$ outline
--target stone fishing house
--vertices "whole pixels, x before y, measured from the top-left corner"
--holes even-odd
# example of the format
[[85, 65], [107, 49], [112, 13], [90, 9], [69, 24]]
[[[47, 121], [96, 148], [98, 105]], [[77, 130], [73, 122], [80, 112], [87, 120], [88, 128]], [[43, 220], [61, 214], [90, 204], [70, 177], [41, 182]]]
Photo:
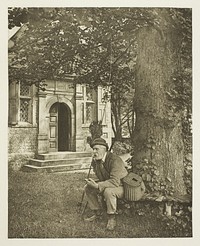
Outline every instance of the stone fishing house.
[[[25, 164], [26, 169], [37, 170], [45, 170], [49, 171], [56, 170], [66, 170], [84, 168], [91, 162], [91, 149], [87, 142], [87, 137], [90, 136], [89, 130], [89, 126], [92, 121], [98, 121], [103, 119], [103, 137], [111, 145], [111, 108], [109, 102], [105, 103], [102, 100], [104, 92], [104, 88], [100, 87], [97, 90], [91, 89], [86, 85], [74, 84], [74, 76], [70, 75], [64, 80], [45, 80], [47, 85], [45, 91], [43, 91], [34, 85], [23, 84], [14, 80], [9, 82], [9, 117], [8, 122], [9, 126], [8, 137], [8, 156], [10, 165], [15, 168]], [[11, 55], [10, 48], [13, 48], [20, 35], [20, 29], [9, 37], [9, 56]]]

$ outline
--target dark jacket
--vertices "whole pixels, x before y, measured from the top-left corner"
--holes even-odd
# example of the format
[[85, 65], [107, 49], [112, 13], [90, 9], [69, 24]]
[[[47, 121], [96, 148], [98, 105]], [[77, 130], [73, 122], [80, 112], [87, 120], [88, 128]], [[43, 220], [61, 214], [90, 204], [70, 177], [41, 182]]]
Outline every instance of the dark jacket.
[[122, 185], [121, 179], [125, 177], [128, 173], [125, 167], [124, 163], [120, 157], [115, 154], [111, 153], [112, 152], [107, 152], [105, 160], [106, 161], [102, 163], [102, 161], [95, 161], [95, 159], [92, 163], [93, 169], [100, 182], [98, 182], [99, 187], [99, 191], [101, 192], [106, 188], [113, 188]]

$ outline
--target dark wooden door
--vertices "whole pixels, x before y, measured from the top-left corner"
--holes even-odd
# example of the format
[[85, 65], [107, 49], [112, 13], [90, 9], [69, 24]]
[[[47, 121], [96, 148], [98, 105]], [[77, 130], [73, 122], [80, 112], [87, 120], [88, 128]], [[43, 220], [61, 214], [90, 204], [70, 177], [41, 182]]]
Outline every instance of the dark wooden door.
[[58, 109], [58, 151], [69, 151], [71, 148], [71, 118], [70, 109], [64, 104], [60, 103]]
[[50, 110], [49, 128], [49, 150], [50, 152], [54, 152], [58, 151], [58, 105], [57, 103], [53, 105]]
[[62, 103], [56, 103], [51, 107], [50, 111], [50, 115], [49, 134], [49, 143], [50, 145], [49, 150], [50, 152], [63, 151], [67, 151], [71, 150], [71, 113], [69, 107]]

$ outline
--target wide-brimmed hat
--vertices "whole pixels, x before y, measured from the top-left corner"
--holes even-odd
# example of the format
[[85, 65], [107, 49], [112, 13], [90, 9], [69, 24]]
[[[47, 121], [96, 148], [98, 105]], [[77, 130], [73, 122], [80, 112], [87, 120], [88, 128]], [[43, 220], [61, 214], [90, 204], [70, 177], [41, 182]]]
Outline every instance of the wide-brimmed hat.
[[91, 144], [92, 149], [95, 145], [101, 145], [106, 147], [108, 151], [108, 145], [106, 141], [102, 138], [96, 138], [96, 140], [95, 138]]

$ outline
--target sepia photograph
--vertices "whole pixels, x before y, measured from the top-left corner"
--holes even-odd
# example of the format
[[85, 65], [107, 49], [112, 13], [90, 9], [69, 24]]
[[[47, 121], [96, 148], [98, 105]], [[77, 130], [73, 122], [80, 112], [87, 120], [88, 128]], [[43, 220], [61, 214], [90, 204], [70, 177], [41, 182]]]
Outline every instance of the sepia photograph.
[[149, 6], [59, 6], [29, 6], [25, 4], [20, 6], [12, 5], [7, 6], [7, 92], [7, 171], [7, 239], [169, 239], [194, 238], [193, 207], [194, 202], [193, 187], [193, 54], [193, 8], [189, 5], [185, 7], [173, 6], [169, 7]]

